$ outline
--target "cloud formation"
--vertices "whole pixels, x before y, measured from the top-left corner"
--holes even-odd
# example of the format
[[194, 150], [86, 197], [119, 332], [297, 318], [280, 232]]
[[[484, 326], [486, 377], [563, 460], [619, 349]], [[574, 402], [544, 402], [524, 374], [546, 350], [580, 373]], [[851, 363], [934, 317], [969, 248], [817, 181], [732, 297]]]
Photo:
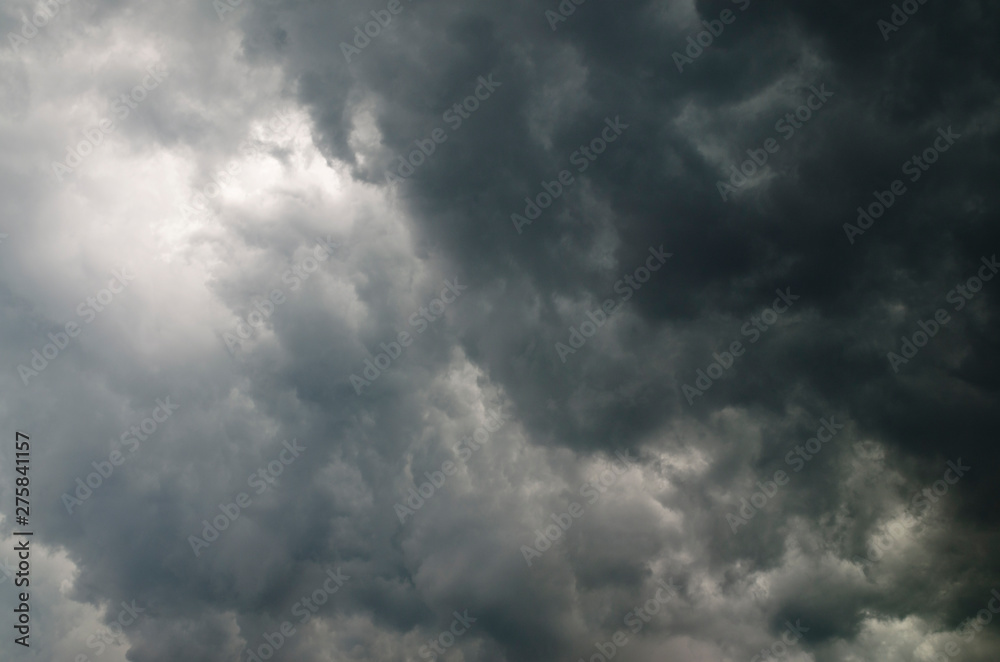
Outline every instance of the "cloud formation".
[[[106, 0], [13, 1], [0, 10], [0, 187], [0, 325], [4, 429], [32, 434], [33, 653], [50, 660], [214, 661], [274, 660], [598, 660], [613, 645], [617, 660], [866, 660], [994, 660], [1000, 644], [989, 601], [998, 587], [995, 416], [1000, 355], [992, 330], [1000, 301], [996, 285], [998, 125], [997, 12], [988, 2], [816, 3], [744, 0], [619, 3], [529, 0], [337, 2], [259, 0], [138, 4]], [[0, 449], [1, 550], [13, 550], [14, 449]], [[141, 426], [167, 400], [177, 407], [152, 435]], [[126, 627], [119, 618], [123, 603], [145, 609]], [[22, 648], [0, 639], [3, 659], [20, 659]], [[96, 471], [102, 481], [85, 499], [77, 492]]]

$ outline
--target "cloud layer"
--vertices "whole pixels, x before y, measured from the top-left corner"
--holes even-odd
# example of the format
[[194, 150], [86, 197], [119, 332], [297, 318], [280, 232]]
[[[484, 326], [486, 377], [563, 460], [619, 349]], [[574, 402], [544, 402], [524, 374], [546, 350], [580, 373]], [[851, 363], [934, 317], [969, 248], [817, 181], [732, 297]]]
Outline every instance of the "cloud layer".
[[[258, 656], [301, 661], [518, 660], [766, 660], [995, 660], [1000, 642], [989, 606], [998, 575], [995, 418], [1000, 350], [991, 331], [1000, 303], [996, 193], [1000, 16], [990, 2], [902, 3], [500, 1], [176, 2], [165, 6], [92, 0], [16, 2], [0, 9], [0, 142], [0, 324], [4, 429], [32, 435], [33, 647], [44, 660], [237, 661]], [[13, 444], [0, 451], [3, 550], [15, 545]], [[124, 626], [121, 602], [144, 610]], [[5, 636], [4, 660], [24, 652]]]

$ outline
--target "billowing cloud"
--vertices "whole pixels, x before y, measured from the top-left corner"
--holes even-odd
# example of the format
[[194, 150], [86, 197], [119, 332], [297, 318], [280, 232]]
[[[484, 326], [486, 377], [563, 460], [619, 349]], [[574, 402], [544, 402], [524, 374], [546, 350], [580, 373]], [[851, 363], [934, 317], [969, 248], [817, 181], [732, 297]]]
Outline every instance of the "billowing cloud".
[[[997, 229], [997, 12], [987, 3], [634, 2], [569, 1], [181, 2], [160, 6], [96, 0], [14, 1], [1, 10], [0, 309], [4, 435], [0, 479], [4, 613], [16, 608], [15, 430], [30, 435], [31, 647], [44, 660], [137, 660], [622, 660], [992, 660], [1000, 646], [990, 605], [997, 605], [994, 412], [996, 404]], [[27, 653], [7, 632], [0, 649], [13, 660]]]

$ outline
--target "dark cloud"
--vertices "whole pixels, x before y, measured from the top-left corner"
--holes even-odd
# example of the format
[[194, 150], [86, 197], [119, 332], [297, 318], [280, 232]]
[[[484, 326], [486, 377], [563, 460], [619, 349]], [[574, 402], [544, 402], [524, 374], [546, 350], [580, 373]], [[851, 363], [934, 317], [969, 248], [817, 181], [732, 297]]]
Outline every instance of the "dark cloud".
[[[476, 621], [448, 650], [481, 661], [591, 658], [619, 629], [629, 635], [620, 659], [749, 659], [778, 640], [789, 621], [809, 628], [792, 648], [804, 659], [922, 659], [942, 650], [996, 588], [994, 445], [997, 351], [991, 332], [1000, 292], [991, 281], [969, 298], [957, 292], [998, 250], [992, 177], [997, 170], [997, 10], [987, 2], [924, 3], [885, 40], [878, 21], [891, 19], [893, 4], [733, 1], [678, 3], [401, 2], [349, 59], [343, 47], [393, 3], [245, 2], [220, 16], [213, 3], [179, 3], [168, 10], [73, 0], [20, 49], [3, 53], [3, 261], [0, 269], [7, 428], [33, 430], [39, 554], [38, 645], [53, 659], [96, 658], [86, 636], [114, 618], [122, 600], [151, 606], [102, 659], [242, 660], [293, 622], [274, 659], [418, 660], [465, 609]], [[63, 184], [51, 176], [52, 166], [158, 61], [171, 75]], [[136, 280], [26, 385], [19, 372], [125, 262]], [[180, 408], [71, 515], [62, 500], [168, 395]], [[242, 492], [253, 501], [196, 557], [189, 543]], [[951, 318], [897, 371], [887, 358], [941, 309]], [[771, 139], [779, 148], [724, 200], [718, 186]], [[351, 578], [304, 622], [295, 611], [337, 568]], [[844, 231], [898, 179], [906, 189], [862, 234]], [[634, 632], [635, 612], [669, 579], [679, 594]], [[989, 660], [999, 645], [988, 624], [956, 659]], [[942, 129], [960, 135], [926, 170], [905, 165], [933, 144]], [[705, 28], [720, 32], [678, 72], [677, 57]], [[434, 489], [403, 523], [394, 507], [427, 482]], [[817, 452], [804, 451], [825, 419], [845, 425]], [[734, 532], [730, 517], [762, 489], [768, 499]], [[529, 566], [522, 551], [553, 525], [558, 536]], [[925, 488], [937, 501], [909, 527], [899, 524]], [[958, 458], [970, 468], [943, 495], [932, 490]], [[465, 442], [499, 410], [507, 420], [482, 443]], [[35, 8], [19, 2], [0, 17], [5, 34]], [[412, 173], [392, 185], [385, 175], [423, 146]], [[820, 87], [833, 93], [807, 117], [794, 115]], [[283, 468], [259, 494], [252, 476], [277, 461]], [[801, 297], [771, 319], [776, 290]], [[525, 199], [554, 198], [528, 225]], [[279, 459], [290, 439], [308, 449], [291, 464]], [[644, 281], [645, 264], [659, 250], [672, 255]], [[442, 289], [455, 279], [469, 289], [442, 305]], [[330, 256], [313, 262], [317, 238], [337, 244]], [[637, 459], [619, 476], [610, 469], [624, 451]], [[213, 189], [212, 179], [234, 162], [239, 168]], [[711, 366], [741, 341], [730, 366]], [[789, 480], [767, 495], [778, 470]]]

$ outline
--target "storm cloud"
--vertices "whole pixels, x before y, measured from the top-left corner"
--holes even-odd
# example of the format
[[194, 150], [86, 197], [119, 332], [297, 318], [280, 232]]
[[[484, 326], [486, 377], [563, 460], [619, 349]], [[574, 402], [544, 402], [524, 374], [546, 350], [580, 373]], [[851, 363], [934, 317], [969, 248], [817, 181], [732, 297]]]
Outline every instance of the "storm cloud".
[[[167, 4], [94, 0], [10, 1], [0, 11], [0, 339], [3, 435], [0, 466], [3, 657], [74, 661], [575, 661], [994, 660], [1000, 647], [992, 606], [1000, 602], [997, 415], [1000, 351], [993, 329], [1000, 305], [997, 175], [1000, 170], [1000, 5], [984, 0], [879, 2], [412, 0], [181, 0]], [[15, 430], [31, 435], [31, 587], [32, 651], [16, 644], [9, 624], [16, 603]]]

